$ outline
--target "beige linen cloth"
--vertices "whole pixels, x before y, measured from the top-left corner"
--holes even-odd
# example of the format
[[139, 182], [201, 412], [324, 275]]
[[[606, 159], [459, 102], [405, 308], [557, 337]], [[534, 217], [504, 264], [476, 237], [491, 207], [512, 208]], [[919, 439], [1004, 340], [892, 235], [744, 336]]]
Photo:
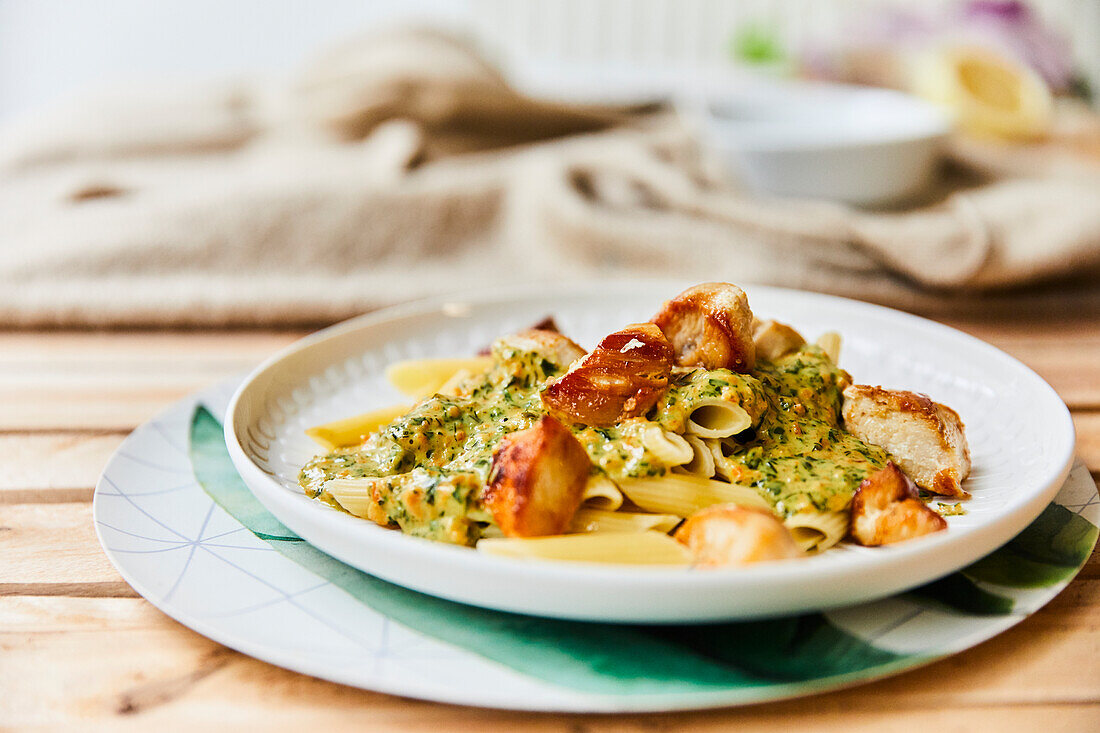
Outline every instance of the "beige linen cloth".
[[323, 322], [427, 294], [631, 275], [773, 284], [819, 290], [936, 314], [977, 305], [1015, 311], [1047, 300], [1071, 305], [1100, 301], [1100, 172], [1088, 123], [1074, 145], [1036, 148], [954, 147], [952, 171], [925, 204], [904, 210], [872, 212], [824, 202], [771, 199], [743, 193], [695, 143], [689, 129], [669, 111], [562, 106], [522, 97], [464, 43], [434, 32], [404, 31], [353, 42], [321, 58], [292, 81], [240, 82], [101, 96], [0, 131], [0, 318], [11, 325], [244, 324]]

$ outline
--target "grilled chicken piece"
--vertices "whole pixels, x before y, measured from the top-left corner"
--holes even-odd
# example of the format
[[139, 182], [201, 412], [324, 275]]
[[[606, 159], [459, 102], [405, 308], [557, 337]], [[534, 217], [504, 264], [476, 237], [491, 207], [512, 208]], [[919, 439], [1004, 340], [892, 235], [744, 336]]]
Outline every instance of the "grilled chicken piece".
[[536, 354], [539, 358], [547, 360], [559, 370], [563, 370], [586, 353], [584, 349], [570, 339], [555, 330], [545, 330], [536, 328], [522, 331], [502, 337], [496, 343], [493, 349], [513, 349], [518, 352]]
[[849, 531], [852, 537], [862, 545], [875, 546], [894, 543], [942, 530], [947, 528], [947, 521], [920, 500], [916, 485], [892, 461], [883, 469], [873, 474], [861, 483], [852, 499]]
[[482, 502], [492, 515], [503, 533], [510, 537], [526, 537], [561, 534], [565, 532], [581, 502], [591, 463], [584, 448], [567, 427], [553, 417], [545, 416], [532, 427], [506, 435], [495, 452], [488, 485], [482, 496]]
[[864, 385], [850, 385], [844, 391], [843, 417], [846, 429], [860, 439], [882, 447], [892, 455], [901, 469], [921, 487], [934, 493], [957, 498], [968, 498], [969, 494], [961, 488], [961, 483], [969, 474], [971, 466], [969, 451], [961, 419], [952, 409], [932, 401], [927, 395]]
[[733, 504], [720, 504], [708, 507], [690, 516], [675, 532], [674, 537], [689, 548], [697, 566], [744, 565], [757, 562], [801, 557], [804, 553], [796, 544], [789, 530], [770, 512], [759, 509], [752, 509]]
[[[526, 329], [517, 333], [522, 333], [528, 331], [547, 331], [553, 333], [561, 333], [560, 329], [552, 316], [548, 316]], [[492, 352], [492, 345], [481, 348], [477, 353], [478, 356], [489, 356]]]
[[675, 353], [675, 363], [679, 366], [699, 366], [709, 369], [725, 368], [736, 372], [747, 373], [755, 365], [755, 348], [753, 340], [753, 317], [745, 293], [737, 286], [727, 283], [704, 283], [688, 289], [666, 302], [660, 311], [652, 320], [666, 336]]
[[672, 350], [660, 329], [651, 322], [629, 326], [604, 338], [594, 350], [573, 364], [566, 374], [551, 382], [543, 392], [541, 398], [546, 409], [563, 420], [594, 426], [609, 426], [623, 419], [640, 415], [649, 410], [667, 388], [672, 364]]
[[772, 320], [758, 321], [754, 319], [753, 326], [753, 338], [756, 359], [774, 360], [788, 353], [795, 351], [807, 342], [796, 330], [785, 324]]

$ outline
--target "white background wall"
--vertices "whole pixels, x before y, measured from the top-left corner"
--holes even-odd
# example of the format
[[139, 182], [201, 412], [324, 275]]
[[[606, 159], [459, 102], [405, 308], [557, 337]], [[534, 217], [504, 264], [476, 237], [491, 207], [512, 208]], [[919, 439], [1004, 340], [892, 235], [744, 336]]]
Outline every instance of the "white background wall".
[[[713, 69], [727, 64], [727, 41], [738, 22], [762, 20], [781, 28], [789, 43], [840, 31], [846, 13], [867, 13], [871, 7], [900, 0], [0, 0], [0, 120], [79, 91], [120, 81], [221, 76], [227, 74], [280, 72], [295, 67], [318, 46], [371, 27], [404, 19], [431, 19], [439, 25], [468, 28], [530, 85], [543, 90], [597, 78], [614, 79], [616, 70]], [[1040, 13], [1070, 34], [1078, 57], [1100, 90], [1100, 0], [1035, 0]], [[950, 0], [922, 0], [921, 7], [940, 6]], [[594, 67], [604, 76], [585, 73]]]
[[320, 45], [395, 18], [432, 17], [447, 23], [470, 16], [469, 3], [459, 0], [0, 0], [0, 119], [89, 87], [127, 80], [209, 77], [241, 73], [277, 71], [294, 67]]

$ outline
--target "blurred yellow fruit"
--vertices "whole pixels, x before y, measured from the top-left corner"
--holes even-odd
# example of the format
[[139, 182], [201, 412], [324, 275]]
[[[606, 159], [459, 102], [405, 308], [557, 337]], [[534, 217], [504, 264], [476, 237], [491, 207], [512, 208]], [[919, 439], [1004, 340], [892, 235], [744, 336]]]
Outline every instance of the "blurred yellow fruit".
[[914, 91], [928, 100], [945, 105], [953, 111], [960, 128], [974, 135], [1007, 139], [1033, 139], [1043, 136], [1050, 127], [1053, 105], [1050, 91], [1041, 78], [1024, 64], [989, 49], [969, 47], [949, 47], [925, 54], [915, 60], [912, 79]]

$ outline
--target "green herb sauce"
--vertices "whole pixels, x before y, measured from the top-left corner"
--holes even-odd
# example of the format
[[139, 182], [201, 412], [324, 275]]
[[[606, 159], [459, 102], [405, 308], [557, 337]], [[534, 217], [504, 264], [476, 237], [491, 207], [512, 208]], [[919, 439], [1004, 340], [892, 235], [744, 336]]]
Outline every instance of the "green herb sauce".
[[[761, 362], [752, 374], [698, 369], [675, 374], [668, 390], [648, 416], [629, 419], [611, 427], [571, 426], [591, 459], [594, 471], [616, 478], [662, 475], [670, 469], [644, 446], [642, 434], [654, 425], [679, 434], [699, 400], [718, 398], [741, 405], [751, 417], [755, 428], [726, 443], [725, 456], [736, 482], [754, 486], [785, 516], [809, 509], [843, 510], [861, 481], [886, 463], [886, 452], [857, 440], [839, 427], [842, 374], [818, 348], [808, 346], [773, 363]], [[406, 414], [368, 436], [362, 445], [316, 457], [304, 466], [298, 480], [307, 495], [338, 506], [323, 484], [333, 478], [378, 479], [370, 485], [374, 501], [368, 519], [397, 526], [407, 534], [472, 546], [494, 523], [481, 504], [481, 492], [489, 474], [494, 450], [506, 434], [529, 427], [545, 413], [539, 395], [547, 380], [562, 372], [538, 353], [522, 351], [498, 342], [493, 349], [494, 366], [486, 373], [470, 377], [450, 394], [427, 397]]]
[[774, 506], [779, 515], [785, 517], [804, 511], [840, 511], [846, 509], [860, 483], [872, 473], [884, 467], [890, 457], [882, 448], [861, 441], [841, 428], [842, 382], [845, 376], [817, 346], [808, 346], [771, 362], [758, 363], [753, 375], [763, 386], [768, 406], [754, 430], [734, 441], [727, 441], [723, 452], [731, 466], [731, 481], [756, 487]]

